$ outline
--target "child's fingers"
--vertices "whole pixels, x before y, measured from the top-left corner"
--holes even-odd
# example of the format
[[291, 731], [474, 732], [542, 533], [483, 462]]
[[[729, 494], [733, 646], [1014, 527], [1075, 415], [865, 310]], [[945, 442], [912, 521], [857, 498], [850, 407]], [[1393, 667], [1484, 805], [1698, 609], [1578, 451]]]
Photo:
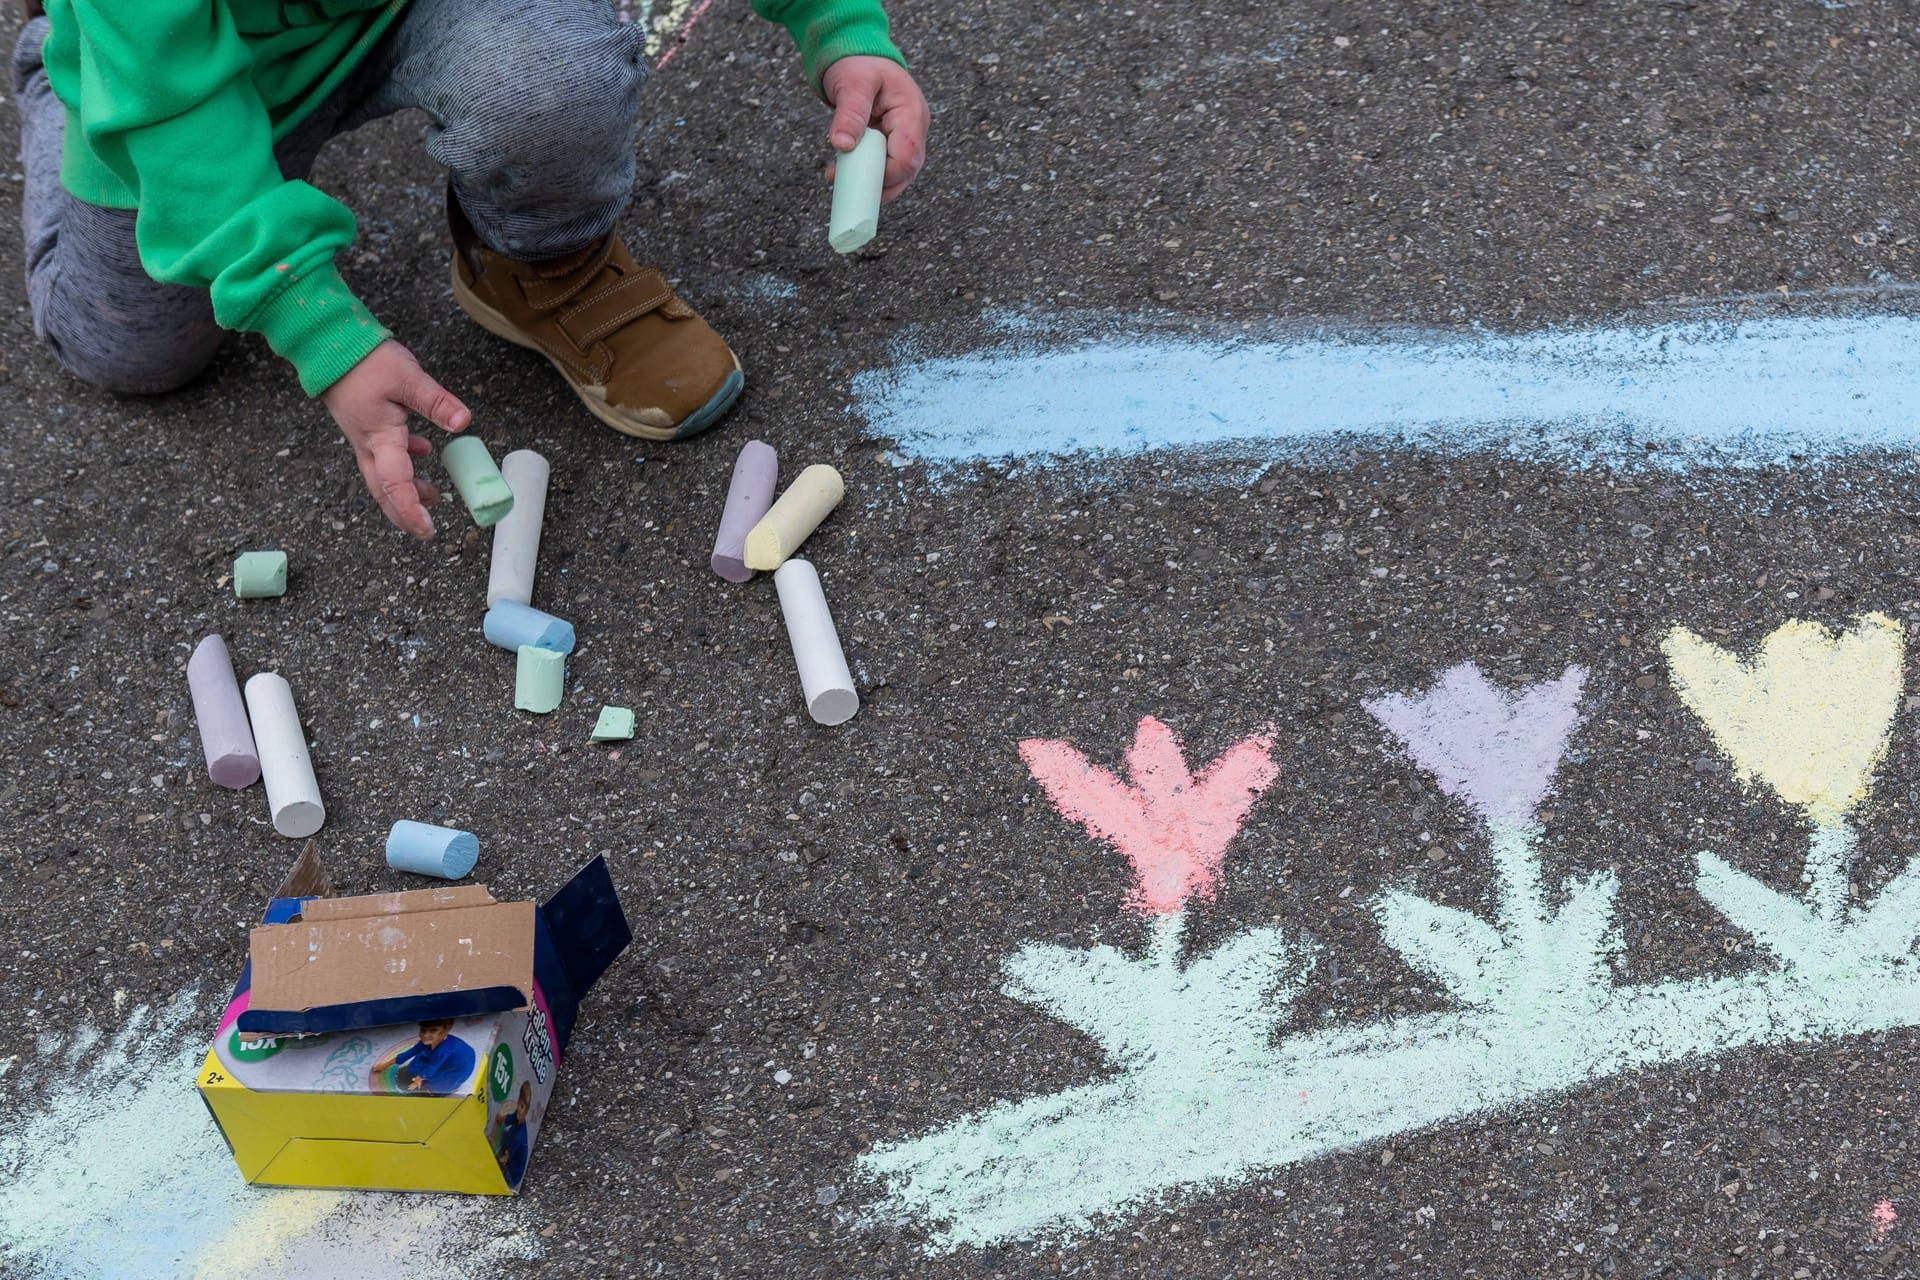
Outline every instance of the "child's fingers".
[[399, 399], [405, 407], [450, 433], [464, 430], [471, 422], [471, 414], [463, 403], [422, 370], [415, 369], [401, 384]]
[[440, 502], [442, 496], [438, 488], [424, 478], [415, 477], [414, 486], [422, 504], [427, 507], [433, 507]]
[[358, 458], [370, 492], [392, 524], [417, 538], [424, 540], [433, 538], [434, 526], [417, 489], [411, 460], [404, 449], [377, 447]]
[[416, 458], [424, 458], [432, 453], [432, 444], [424, 435], [409, 433], [407, 440], [407, 451], [410, 457]]
[[835, 151], [843, 153], [853, 150], [860, 140], [871, 119], [878, 86], [876, 78], [860, 75], [849, 77], [838, 84], [834, 112], [829, 131], [829, 141]]
[[926, 145], [930, 127], [930, 113], [925, 100], [909, 81], [908, 91], [886, 95], [880, 126], [886, 133], [888, 161], [883, 181], [883, 201], [891, 201], [918, 175], [926, 160]]
[[904, 126], [889, 132], [887, 142], [887, 162], [883, 182], [882, 200], [889, 203], [917, 176], [925, 161], [925, 129], [917, 131]]

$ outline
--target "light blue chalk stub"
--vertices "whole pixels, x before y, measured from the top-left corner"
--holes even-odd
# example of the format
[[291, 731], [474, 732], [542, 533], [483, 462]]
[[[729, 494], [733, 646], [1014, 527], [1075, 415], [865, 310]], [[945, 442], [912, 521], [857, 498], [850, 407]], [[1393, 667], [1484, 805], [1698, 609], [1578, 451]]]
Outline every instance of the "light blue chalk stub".
[[635, 722], [634, 713], [628, 708], [612, 706], [603, 706], [591, 734], [591, 742], [627, 741], [633, 737]]
[[511, 510], [514, 504], [514, 495], [482, 441], [477, 436], [460, 436], [442, 449], [442, 461], [460, 496], [478, 525], [485, 528], [494, 525]]
[[500, 600], [489, 609], [483, 621], [483, 633], [488, 642], [509, 651], [516, 651], [525, 644], [569, 655], [575, 647], [575, 631], [568, 622], [515, 601]]
[[524, 644], [517, 651], [515, 708], [541, 714], [552, 712], [560, 705], [564, 686], [565, 655], [557, 651]]
[[868, 128], [852, 151], [838, 154], [830, 218], [829, 240], [832, 248], [842, 254], [853, 252], [871, 240], [876, 235], [886, 163], [886, 139], [880, 131]]
[[237, 556], [232, 566], [232, 581], [236, 598], [247, 599], [279, 597], [285, 594], [287, 582], [288, 559], [285, 552], [274, 550], [244, 552]]
[[387, 864], [393, 869], [448, 879], [458, 879], [470, 873], [477, 860], [479, 849], [477, 838], [472, 834], [451, 828], [409, 820], [398, 820], [390, 829], [385, 848]]

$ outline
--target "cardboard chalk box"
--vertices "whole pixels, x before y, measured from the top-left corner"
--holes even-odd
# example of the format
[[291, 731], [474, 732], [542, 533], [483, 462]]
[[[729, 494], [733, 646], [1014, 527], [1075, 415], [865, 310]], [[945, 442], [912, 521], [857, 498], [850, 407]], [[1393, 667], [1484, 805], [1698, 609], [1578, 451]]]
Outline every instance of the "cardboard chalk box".
[[520, 1186], [584, 994], [632, 939], [603, 860], [591, 862], [546, 904], [498, 902], [479, 884], [346, 898], [329, 898], [325, 873], [310, 844], [252, 934], [248, 961], [199, 1073], [197, 1085], [247, 1182], [265, 1185], [511, 1194]]

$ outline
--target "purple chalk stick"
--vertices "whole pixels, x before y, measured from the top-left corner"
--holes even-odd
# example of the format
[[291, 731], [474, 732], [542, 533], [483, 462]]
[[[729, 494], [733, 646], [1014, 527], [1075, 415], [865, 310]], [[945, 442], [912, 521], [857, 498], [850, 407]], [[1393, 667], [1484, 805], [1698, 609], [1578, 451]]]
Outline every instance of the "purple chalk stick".
[[188, 663], [188, 680], [210, 779], [219, 786], [242, 790], [261, 778], [259, 758], [242, 696], [232, 667], [226, 642], [219, 634], [212, 634], [202, 639]]
[[724, 579], [738, 583], [748, 581], [754, 574], [744, 563], [744, 542], [748, 533], [768, 511], [772, 503], [777, 482], [777, 457], [774, 449], [760, 440], [746, 442], [735, 462], [726, 502], [710, 560], [712, 571]]

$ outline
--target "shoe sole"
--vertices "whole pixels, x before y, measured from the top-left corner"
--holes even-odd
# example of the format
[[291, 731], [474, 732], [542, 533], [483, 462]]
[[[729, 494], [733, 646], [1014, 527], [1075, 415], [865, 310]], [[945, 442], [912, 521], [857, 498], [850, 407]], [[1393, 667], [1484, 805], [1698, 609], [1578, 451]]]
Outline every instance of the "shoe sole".
[[449, 266], [454, 300], [476, 323], [495, 336], [536, 353], [547, 359], [592, 415], [614, 430], [630, 437], [662, 442], [686, 439], [707, 430], [733, 406], [744, 388], [744, 374], [735, 355], [728, 349], [735, 366], [716, 393], [707, 402], [674, 427], [663, 428], [637, 424], [617, 416], [605, 402], [598, 400], [574, 382], [567, 369], [539, 346], [522, 335], [507, 317], [481, 300], [461, 278], [457, 260]]

